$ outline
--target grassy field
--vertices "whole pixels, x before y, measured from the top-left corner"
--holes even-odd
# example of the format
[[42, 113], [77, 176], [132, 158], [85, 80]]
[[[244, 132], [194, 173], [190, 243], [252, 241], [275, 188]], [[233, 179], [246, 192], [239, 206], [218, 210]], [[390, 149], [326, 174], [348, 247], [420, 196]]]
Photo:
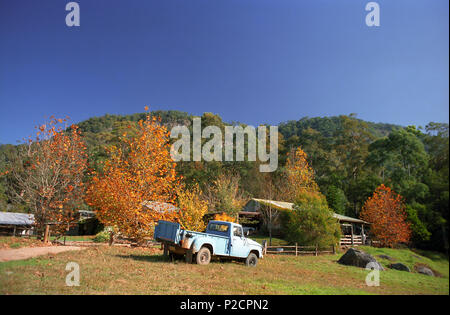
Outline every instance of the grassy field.
[[16, 237], [8, 236], [0, 236], [0, 249], [15, 249], [24, 247], [28, 247], [45, 246], [45, 244], [35, 238]]
[[[75, 241], [79, 242], [80, 241], [84, 241], [91, 242], [95, 236], [96, 235], [86, 235], [82, 236], [66, 236], [66, 241]], [[61, 237], [57, 238], [53, 236], [49, 238], [52, 240], [53, 240], [57, 239], [62, 242], [64, 239], [64, 237]]]
[[[424, 263], [440, 273], [441, 277], [431, 277], [416, 273], [409, 273], [388, 269], [380, 273], [380, 287], [368, 287], [365, 283], [367, 271], [361, 268], [338, 265], [336, 262], [341, 255], [305, 256], [298, 257], [283, 255], [279, 256], [269, 255], [262, 259], [256, 268], [249, 268], [238, 262], [214, 262], [206, 266], [167, 261], [158, 248], [130, 248], [101, 246], [88, 248], [80, 252], [67, 252], [56, 255], [49, 255], [27, 260], [0, 263], [0, 294], [7, 294], [449, 294], [449, 268], [448, 261], [440, 255], [429, 258], [407, 250], [363, 248], [374, 255], [384, 254], [412, 266], [417, 263]], [[71, 261], [79, 263], [81, 279], [79, 287], [69, 287], [65, 285], [65, 278], [68, 273], [65, 269], [66, 264]], [[392, 262], [379, 259], [385, 265]]]
[[[256, 234], [254, 234], [247, 237], [258, 242], [262, 244], [262, 241], [264, 240], [268, 241], [267, 242], [269, 246], [269, 237], [264, 235]], [[287, 241], [280, 238], [274, 237], [272, 237], [272, 246], [276, 246], [289, 245]]]
[[[49, 245], [43, 243], [35, 237], [20, 237], [4, 236], [0, 236], [0, 249], [14, 249], [26, 247], [47, 246]], [[91, 241], [96, 236], [67, 236], [65, 241]], [[57, 237], [50, 237], [50, 240], [55, 240]], [[59, 241], [63, 242], [63, 238], [59, 238]]]

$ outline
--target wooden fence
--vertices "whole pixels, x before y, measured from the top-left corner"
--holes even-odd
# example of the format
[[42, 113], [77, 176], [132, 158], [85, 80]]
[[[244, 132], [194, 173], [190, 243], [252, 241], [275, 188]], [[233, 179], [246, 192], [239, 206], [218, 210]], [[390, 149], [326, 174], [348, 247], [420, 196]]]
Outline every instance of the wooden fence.
[[340, 245], [341, 247], [350, 246], [354, 246], [363, 245], [362, 235], [343, 235], [340, 240]]
[[305, 246], [300, 246], [297, 244], [289, 246], [267, 246], [266, 242], [263, 247], [264, 254], [289, 254], [297, 256], [300, 255], [312, 255], [317, 256], [320, 254], [336, 254], [336, 249], [334, 245], [328, 250], [320, 249], [317, 245]]

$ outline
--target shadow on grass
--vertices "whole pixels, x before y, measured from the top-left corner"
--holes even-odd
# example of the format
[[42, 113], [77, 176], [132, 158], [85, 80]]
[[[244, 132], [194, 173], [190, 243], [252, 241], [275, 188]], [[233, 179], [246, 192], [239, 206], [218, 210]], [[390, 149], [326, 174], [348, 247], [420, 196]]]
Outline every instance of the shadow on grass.
[[171, 260], [169, 257], [161, 255], [116, 255], [116, 257], [128, 259], [132, 259], [137, 261], [150, 262], [170, 262]]
[[[186, 263], [184, 257], [182, 258], [173, 258], [169, 256], [157, 255], [116, 255], [116, 257], [127, 259], [131, 259], [136, 261], [145, 262], [151, 262], [155, 263], [159, 262], [174, 263]], [[241, 261], [232, 259], [222, 258], [218, 258], [214, 257], [211, 261], [212, 264], [222, 264], [226, 265], [231, 264], [244, 264]], [[192, 263], [195, 264], [195, 261]]]

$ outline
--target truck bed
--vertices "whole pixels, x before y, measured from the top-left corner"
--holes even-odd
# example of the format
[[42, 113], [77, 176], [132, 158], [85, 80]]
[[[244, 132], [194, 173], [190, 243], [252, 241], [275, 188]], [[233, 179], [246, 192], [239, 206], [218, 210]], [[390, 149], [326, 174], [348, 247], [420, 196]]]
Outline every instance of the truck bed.
[[161, 221], [163, 220], [159, 221], [156, 227], [155, 226], [154, 237], [157, 241], [166, 241], [176, 244], [178, 244], [181, 238], [180, 237], [181, 226], [177, 223], [166, 221]]
[[[213, 244], [215, 250], [214, 254], [219, 255], [228, 255], [230, 250], [229, 245], [229, 237], [221, 235], [185, 230], [181, 228], [180, 224], [168, 221], [160, 220], [155, 228], [154, 239], [164, 243], [175, 247], [169, 247], [173, 251], [180, 253], [190, 248], [193, 240], [195, 239], [198, 243], [199, 239], [207, 239], [206, 242]], [[198, 250], [200, 248], [194, 248], [194, 250]]]
[[156, 227], [155, 226], [154, 238], [159, 241], [163, 241], [170, 242], [175, 244], [179, 244], [180, 240], [182, 239], [184, 235], [188, 234], [200, 236], [208, 236], [226, 239], [228, 239], [228, 237], [220, 235], [209, 233], [200, 232], [185, 230], [181, 228], [180, 224], [168, 221], [160, 220]]

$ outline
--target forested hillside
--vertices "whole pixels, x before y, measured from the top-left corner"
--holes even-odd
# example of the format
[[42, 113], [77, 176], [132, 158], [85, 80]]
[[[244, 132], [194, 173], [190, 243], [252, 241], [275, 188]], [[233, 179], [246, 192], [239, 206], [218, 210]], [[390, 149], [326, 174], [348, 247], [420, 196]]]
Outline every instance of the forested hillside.
[[[307, 153], [309, 162], [315, 173], [316, 180], [329, 205], [336, 212], [358, 218], [362, 206], [367, 199], [380, 184], [385, 184], [404, 197], [407, 207], [408, 219], [412, 226], [414, 246], [443, 251], [448, 247], [448, 201], [449, 195], [448, 162], [448, 124], [431, 123], [420, 129], [413, 126], [405, 127], [389, 124], [366, 122], [351, 116], [304, 118], [297, 121], [288, 121], [279, 125], [279, 167], [275, 173], [259, 173], [259, 162], [179, 162], [176, 169], [184, 178], [187, 186], [196, 181], [203, 190], [208, 190], [208, 185], [222, 175], [234, 177], [239, 189], [230, 193], [239, 194], [239, 198], [243, 200], [253, 197], [277, 199], [277, 191], [283, 190], [282, 183], [276, 179], [282, 171], [288, 154], [291, 150], [299, 146]], [[138, 121], [145, 118], [146, 113], [123, 116], [109, 115], [89, 119], [78, 124], [88, 148], [90, 167], [101, 171], [102, 163], [107, 157], [107, 146], [118, 145], [120, 136], [133, 136]], [[192, 114], [176, 111], [154, 111], [153, 115], [161, 117], [161, 122], [169, 128], [180, 124], [192, 127]], [[13, 203], [8, 188], [7, 176], [0, 184], [0, 209], [10, 211], [27, 211], [23, 205]], [[0, 172], [7, 169], [8, 162], [15, 150], [14, 145], [0, 145]], [[217, 115], [206, 113], [202, 115], [202, 128], [211, 125], [219, 126], [222, 130], [227, 125], [240, 123], [226, 123]]]

